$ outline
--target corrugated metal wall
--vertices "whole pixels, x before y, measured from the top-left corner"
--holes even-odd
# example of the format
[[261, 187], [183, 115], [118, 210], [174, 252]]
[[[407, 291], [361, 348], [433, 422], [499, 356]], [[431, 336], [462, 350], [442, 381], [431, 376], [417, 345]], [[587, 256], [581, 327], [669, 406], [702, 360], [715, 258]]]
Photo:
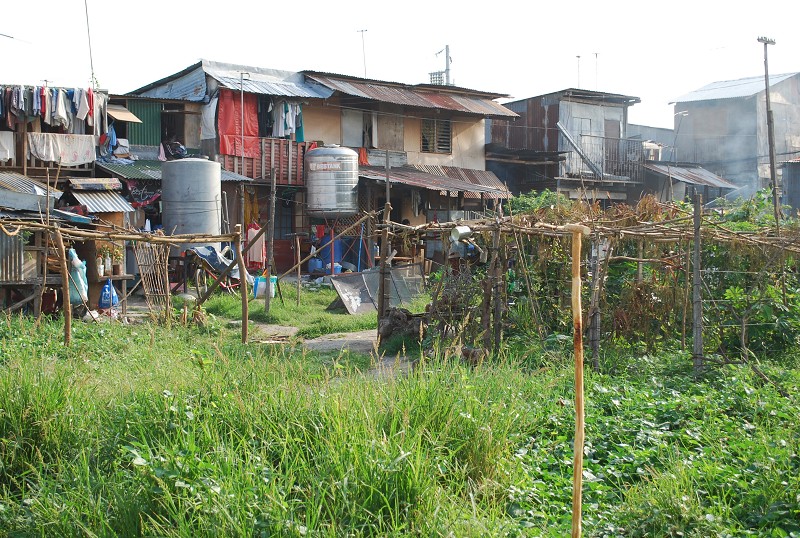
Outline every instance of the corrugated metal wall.
[[141, 123], [128, 123], [128, 135], [130, 143], [135, 145], [158, 146], [161, 142], [161, 111], [162, 107], [161, 103], [130, 99], [127, 104], [127, 108], [143, 122]]
[[20, 236], [9, 236], [0, 230], [0, 281], [7, 282], [16, 282], [24, 280], [23, 273], [23, 265], [24, 261], [23, 248], [23, 242]]

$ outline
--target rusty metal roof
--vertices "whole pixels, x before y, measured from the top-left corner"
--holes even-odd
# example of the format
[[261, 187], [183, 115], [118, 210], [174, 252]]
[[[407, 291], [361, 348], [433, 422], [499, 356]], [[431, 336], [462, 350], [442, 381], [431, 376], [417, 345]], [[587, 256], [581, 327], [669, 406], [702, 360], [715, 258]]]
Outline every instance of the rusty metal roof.
[[[47, 185], [37, 180], [16, 172], [4, 171], [0, 171], [0, 187], [11, 191], [25, 194], [46, 195], [47, 191]], [[51, 186], [50, 189], [51, 197], [59, 198], [62, 193]]]
[[[454, 167], [425, 167], [404, 166], [389, 169], [390, 182], [404, 184], [414, 187], [443, 192], [464, 192], [466, 197], [480, 197], [481, 193], [490, 198], [507, 198], [511, 196], [503, 185], [492, 172], [462, 169]], [[385, 181], [386, 171], [383, 167], [359, 166], [359, 176], [369, 179]], [[448, 174], [443, 168], [450, 169]]]
[[675, 179], [682, 182], [694, 185], [701, 185], [719, 188], [735, 189], [737, 186], [709, 171], [697, 165], [675, 165], [663, 163], [646, 163], [643, 167], [661, 175]]
[[330, 89], [352, 96], [405, 106], [451, 111], [490, 117], [517, 117], [518, 115], [493, 100], [504, 95], [445, 86], [423, 85], [408, 85], [391, 82], [378, 81], [306, 71], [306, 77]]
[[[437, 176], [443, 176], [468, 182], [474, 186], [487, 187], [491, 187], [498, 192], [490, 197], [510, 198], [510, 193], [506, 187], [497, 177], [493, 172], [489, 171], [461, 168], [459, 167], [428, 165], [411, 165], [415, 168]], [[480, 193], [477, 191], [466, 191], [465, 197], [472, 198], [480, 198]]]

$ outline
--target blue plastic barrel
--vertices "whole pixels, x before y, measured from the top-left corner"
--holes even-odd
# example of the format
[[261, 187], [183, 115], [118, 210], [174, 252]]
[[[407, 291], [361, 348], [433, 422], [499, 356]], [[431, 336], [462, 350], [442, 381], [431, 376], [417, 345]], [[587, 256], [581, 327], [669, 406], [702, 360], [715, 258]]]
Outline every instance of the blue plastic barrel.
[[[321, 239], [320, 246], [318, 250], [318, 255], [321, 259], [323, 268], [328, 267], [331, 262], [331, 258], [330, 237], [326, 235]], [[341, 263], [344, 250], [344, 244], [341, 239], [336, 239], [333, 244], [333, 263]]]

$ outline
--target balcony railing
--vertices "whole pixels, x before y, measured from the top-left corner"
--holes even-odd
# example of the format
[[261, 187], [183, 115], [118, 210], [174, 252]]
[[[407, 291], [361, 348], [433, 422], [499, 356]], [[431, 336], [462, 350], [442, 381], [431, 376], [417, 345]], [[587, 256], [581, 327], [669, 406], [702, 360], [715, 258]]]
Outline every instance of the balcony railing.
[[287, 186], [285, 185], [304, 186], [304, 158], [309, 142], [295, 142], [287, 139], [267, 138], [259, 138], [259, 155], [255, 157], [244, 157], [232, 155], [220, 155], [219, 160], [225, 169], [245, 176], [260, 182], [270, 182], [270, 170], [275, 167], [277, 185]]
[[[587, 135], [581, 135], [579, 139], [581, 147], [585, 155], [603, 172], [604, 178], [612, 177], [625, 178], [630, 181], [640, 183], [643, 178], [643, 166], [646, 155], [642, 140], [636, 140], [602, 137]], [[570, 177], [594, 176], [590, 168], [575, 151], [570, 151], [564, 164], [565, 174]]]

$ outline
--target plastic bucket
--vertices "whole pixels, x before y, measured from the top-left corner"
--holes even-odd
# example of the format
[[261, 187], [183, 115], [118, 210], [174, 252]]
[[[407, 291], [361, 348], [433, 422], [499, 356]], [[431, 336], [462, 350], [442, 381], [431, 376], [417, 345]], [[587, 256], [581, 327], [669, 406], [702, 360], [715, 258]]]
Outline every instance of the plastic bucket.
[[[262, 276], [258, 276], [254, 281], [253, 290], [253, 294], [255, 298], [263, 297], [266, 290], [266, 277]], [[269, 288], [270, 292], [270, 297], [275, 297], [276, 288], [277, 284], [277, 276], [270, 276], [270, 284]]]
[[472, 231], [470, 227], [461, 225], [453, 228], [450, 235], [452, 241], [459, 241], [463, 239], [467, 238], [472, 235]]

